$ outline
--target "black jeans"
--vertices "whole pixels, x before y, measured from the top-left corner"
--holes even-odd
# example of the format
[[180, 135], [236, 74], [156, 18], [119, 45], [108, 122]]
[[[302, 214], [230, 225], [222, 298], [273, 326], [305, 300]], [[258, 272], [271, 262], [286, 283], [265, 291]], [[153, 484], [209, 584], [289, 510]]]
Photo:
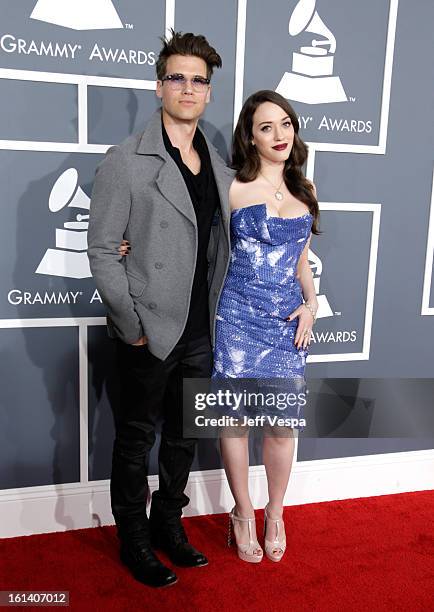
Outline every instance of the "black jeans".
[[132, 346], [117, 340], [117, 356], [121, 382], [121, 402], [114, 412], [116, 434], [113, 451], [112, 471], [110, 488], [112, 511], [121, 537], [139, 533], [147, 537], [149, 533], [149, 525], [146, 513], [146, 506], [149, 490], [147, 480], [149, 453], [155, 442], [157, 422], [162, 421], [161, 443], [159, 450], [159, 488], [152, 496], [151, 515], [163, 523], [181, 515], [183, 507], [190, 502], [184, 492], [195, 451], [197, 439], [183, 438], [182, 379], [210, 377], [212, 366], [212, 352], [209, 334], [189, 341], [181, 339], [166, 359], [162, 360], [151, 354], [147, 346]]

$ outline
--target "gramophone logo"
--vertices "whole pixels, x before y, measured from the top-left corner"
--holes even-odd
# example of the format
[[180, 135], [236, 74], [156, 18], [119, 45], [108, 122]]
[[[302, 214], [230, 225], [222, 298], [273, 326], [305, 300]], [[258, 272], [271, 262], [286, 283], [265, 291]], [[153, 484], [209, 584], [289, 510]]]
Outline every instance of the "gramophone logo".
[[76, 30], [120, 29], [124, 27], [111, 0], [38, 0], [34, 8], [30, 18], [41, 21]]
[[331, 308], [329, 302], [325, 294], [320, 295], [320, 280], [323, 268], [322, 262], [318, 256], [309, 248], [308, 255], [308, 259], [310, 263], [310, 267], [312, 271], [315, 290], [318, 303], [317, 319], [322, 318], [332, 317], [334, 313]]
[[[64, 223], [64, 229], [56, 229], [56, 248], [48, 248], [35, 273], [79, 279], [91, 277], [90, 269], [87, 254], [87, 235], [89, 214], [78, 213], [75, 221]], [[78, 185], [78, 173], [74, 168], [70, 168], [61, 174], [52, 188], [49, 199], [49, 210], [56, 213], [65, 207], [77, 208], [88, 212], [90, 207], [90, 199]]]
[[333, 34], [327, 27], [319, 16], [315, 9], [316, 0], [299, 0], [289, 20], [288, 31], [291, 36], [296, 36], [303, 32], [307, 32], [324, 37], [320, 39], [313, 38], [310, 46], [302, 46], [299, 51], [292, 54], [292, 71], [284, 74], [276, 90], [287, 99], [308, 104], [315, 104], [343, 102], [348, 100], [339, 76], [333, 76], [334, 57], [336, 50], [336, 40]]

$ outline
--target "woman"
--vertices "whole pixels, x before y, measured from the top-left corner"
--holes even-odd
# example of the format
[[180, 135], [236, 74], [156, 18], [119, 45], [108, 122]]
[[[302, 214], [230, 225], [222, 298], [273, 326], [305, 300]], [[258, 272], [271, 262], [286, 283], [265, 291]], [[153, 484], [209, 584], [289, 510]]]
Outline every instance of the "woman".
[[[232, 165], [236, 172], [230, 191], [232, 257], [217, 309], [213, 379], [255, 378], [304, 380], [304, 371], [312, 327], [318, 306], [308, 256], [311, 233], [318, 234], [319, 210], [314, 186], [303, 175], [301, 169], [307, 158], [307, 147], [298, 136], [299, 124], [295, 112], [285, 99], [274, 91], [264, 90], [251, 95], [243, 105], [234, 134]], [[225, 430], [220, 439], [221, 454], [235, 505], [229, 516], [229, 545], [233, 529], [240, 559], [254, 563], [262, 560], [263, 551], [257, 540], [253, 507], [248, 490], [249, 457], [247, 427], [237, 427], [236, 432]], [[285, 428], [286, 435], [264, 435], [263, 457], [268, 483], [269, 500], [265, 510], [264, 534], [266, 556], [273, 561], [280, 561], [286, 549], [284, 522], [282, 518], [284, 497], [289, 479], [294, 449], [293, 429]]]
[[[232, 259], [218, 305], [213, 378], [303, 378], [308, 346], [318, 306], [308, 256], [311, 233], [317, 234], [319, 213], [314, 186], [304, 178], [301, 169], [307, 158], [307, 147], [298, 136], [299, 124], [295, 112], [283, 97], [272, 91], [259, 91], [248, 98], [242, 108], [234, 134], [232, 166], [237, 171], [230, 189]], [[233, 528], [240, 558], [250, 562], [259, 562], [264, 554], [256, 539], [254, 512], [248, 489], [248, 435], [232, 435], [226, 430], [220, 440], [222, 458], [235, 503], [229, 518], [229, 544]], [[283, 501], [289, 478], [294, 448], [293, 432], [290, 428], [286, 435], [264, 435], [263, 457], [268, 483], [269, 501], [265, 509], [265, 550], [267, 557], [274, 561], [280, 561], [286, 548], [284, 525], [282, 518]]]

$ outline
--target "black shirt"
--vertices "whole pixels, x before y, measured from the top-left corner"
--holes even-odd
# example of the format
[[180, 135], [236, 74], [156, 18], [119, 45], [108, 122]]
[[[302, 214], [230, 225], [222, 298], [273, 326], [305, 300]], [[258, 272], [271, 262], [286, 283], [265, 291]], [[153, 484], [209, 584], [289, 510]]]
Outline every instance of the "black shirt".
[[201, 162], [200, 172], [196, 175], [184, 164], [179, 149], [172, 145], [162, 121], [162, 132], [164, 144], [166, 149], [176, 163], [184, 179], [196, 214], [198, 244], [196, 266], [193, 281], [189, 311], [187, 321], [180, 342], [197, 338], [210, 333], [209, 320], [208, 287], [207, 277], [208, 273], [208, 267], [207, 252], [212, 222], [216, 210], [220, 203], [217, 187], [213, 172], [207, 144], [199, 129], [196, 129], [192, 145], [199, 155]]

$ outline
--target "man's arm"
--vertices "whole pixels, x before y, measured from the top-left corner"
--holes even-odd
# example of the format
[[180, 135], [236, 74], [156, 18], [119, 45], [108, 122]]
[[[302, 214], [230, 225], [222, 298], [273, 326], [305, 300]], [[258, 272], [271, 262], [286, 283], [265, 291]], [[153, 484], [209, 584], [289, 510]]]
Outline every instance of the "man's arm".
[[88, 254], [91, 270], [99, 293], [108, 311], [109, 316], [120, 338], [127, 343], [134, 343], [145, 334], [142, 325], [134, 307], [134, 303], [129, 292], [128, 280], [118, 250], [128, 223], [131, 204], [129, 172], [128, 164], [122, 151], [117, 147], [112, 147], [97, 168], [91, 199], [88, 238]]

